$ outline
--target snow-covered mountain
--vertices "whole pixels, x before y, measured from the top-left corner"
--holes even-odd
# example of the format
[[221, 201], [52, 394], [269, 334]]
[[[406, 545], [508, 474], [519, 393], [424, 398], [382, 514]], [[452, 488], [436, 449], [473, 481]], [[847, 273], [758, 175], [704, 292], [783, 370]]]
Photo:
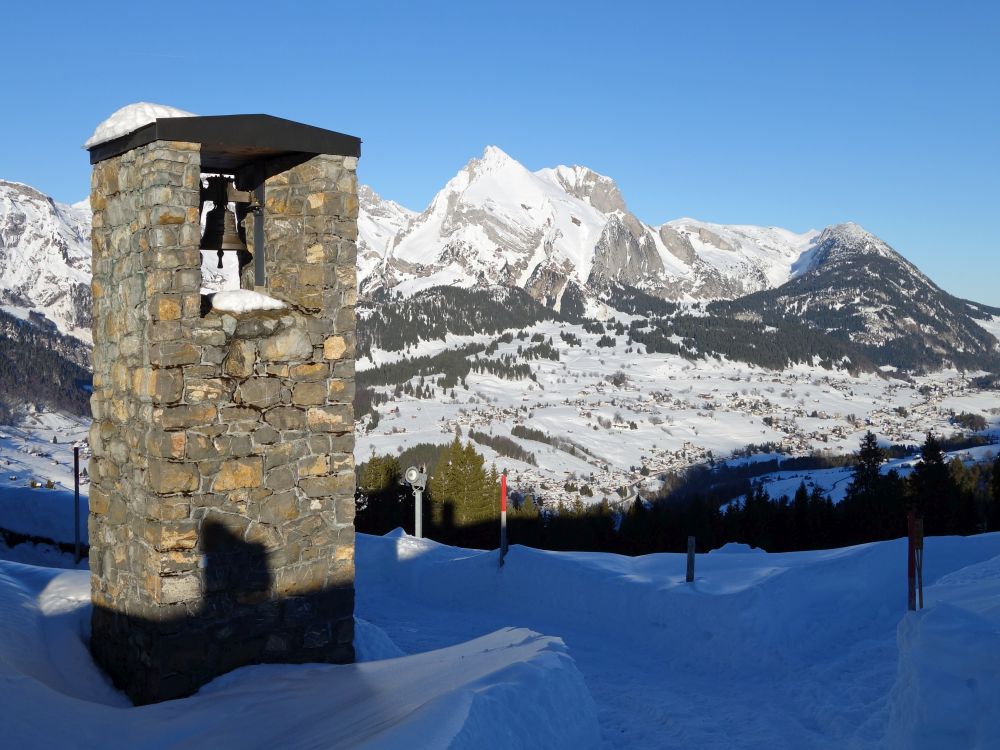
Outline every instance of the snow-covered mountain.
[[782, 285], [710, 307], [712, 311], [721, 315], [754, 314], [769, 322], [779, 318], [800, 320], [828, 334], [855, 344], [876, 362], [911, 369], [935, 368], [947, 364], [963, 367], [995, 367], [1000, 361], [1000, 345], [988, 328], [1000, 310], [954, 297], [940, 288], [916, 267], [879, 238], [850, 222], [826, 228], [792, 266], [792, 278]]
[[[580, 315], [614, 303], [607, 290], [628, 287], [668, 300], [715, 300], [717, 313], [792, 316], [865, 348], [875, 361], [931, 367], [931, 360], [972, 365], [997, 355], [997, 344], [990, 332], [1000, 310], [973, 305], [948, 295], [880, 239], [851, 223], [803, 233], [772, 227], [715, 224], [684, 218], [652, 226], [633, 216], [614, 181], [583, 166], [560, 166], [532, 172], [495, 146], [488, 146], [480, 157], [471, 160], [438, 192], [423, 212], [413, 212], [363, 186], [359, 190], [358, 280], [362, 302], [373, 303], [387, 290], [407, 295], [435, 286], [468, 287], [495, 285], [520, 288], [547, 307]], [[0, 181], [0, 308], [43, 324], [49, 320], [63, 332], [89, 343], [90, 288], [89, 211], [85, 203], [64, 206], [26, 185]], [[211, 256], [203, 271], [208, 286], [225, 282]]]
[[366, 281], [370, 285], [377, 279], [381, 284], [384, 271], [384, 259], [396, 236], [417, 213], [405, 208], [394, 202], [383, 198], [367, 185], [360, 185], [358, 193], [359, 203], [359, 219], [357, 249], [357, 259], [359, 284]]
[[[421, 214], [411, 214], [393, 204], [362, 199], [362, 209], [379, 208], [379, 237], [368, 238], [364, 225], [359, 230], [369, 255], [359, 270], [362, 295], [394, 287], [405, 294], [434, 285], [503, 284], [523, 288], [539, 301], [557, 308], [568, 285], [592, 291], [612, 282], [633, 286], [669, 299], [703, 299], [730, 298], [779, 285], [791, 277], [794, 265], [819, 234], [815, 232], [800, 234], [781, 229], [744, 226], [722, 226], [683, 218], [657, 227], [644, 224], [630, 212], [614, 180], [580, 166], [548, 168], [532, 172], [495, 146], [488, 146], [480, 158], [473, 159], [450, 180]], [[365, 268], [383, 247], [383, 260], [366, 273]]]
[[33, 312], [56, 324], [60, 330], [87, 342], [91, 340], [90, 321], [90, 228], [91, 214], [87, 200], [73, 205], [60, 204], [28, 185], [0, 180], [0, 309], [22, 318]]

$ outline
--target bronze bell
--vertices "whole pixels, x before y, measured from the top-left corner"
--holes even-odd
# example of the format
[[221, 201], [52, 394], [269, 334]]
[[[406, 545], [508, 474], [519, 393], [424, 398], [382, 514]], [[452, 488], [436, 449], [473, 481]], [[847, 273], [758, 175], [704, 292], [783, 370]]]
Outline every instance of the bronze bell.
[[[213, 202], [213, 208], [206, 214], [206, 225], [200, 245], [200, 250], [218, 250], [218, 268], [222, 268], [223, 251], [247, 251], [247, 247], [240, 237], [234, 212], [229, 209], [225, 198], [226, 194], [224, 190]], [[213, 180], [219, 178], [210, 178], [210, 187]]]

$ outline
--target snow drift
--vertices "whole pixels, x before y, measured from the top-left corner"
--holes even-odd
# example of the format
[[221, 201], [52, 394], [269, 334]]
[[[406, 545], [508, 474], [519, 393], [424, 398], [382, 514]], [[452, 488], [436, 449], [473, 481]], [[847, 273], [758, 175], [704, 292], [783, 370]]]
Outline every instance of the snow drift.
[[[541, 747], [580, 750], [597, 746], [599, 736], [593, 702], [563, 643], [522, 628], [508, 628], [447, 649], [350, 665], [264, 665], [242, 668], [215, 680], [191, 698], [136, 708], [108, 685], [89, 657], [86, 645], [89, 619], [89, 575], [84, 571], [61, 571], [0, 561], [0, 715], [6, 743], [19, 748], [53, 747], [160, 748], [189, 747], [193, 737], [199, 747], [481, 748], [486, 747]], [[359, 656], [390, 656], [400, 653], [374, 625], [362, 623]]]

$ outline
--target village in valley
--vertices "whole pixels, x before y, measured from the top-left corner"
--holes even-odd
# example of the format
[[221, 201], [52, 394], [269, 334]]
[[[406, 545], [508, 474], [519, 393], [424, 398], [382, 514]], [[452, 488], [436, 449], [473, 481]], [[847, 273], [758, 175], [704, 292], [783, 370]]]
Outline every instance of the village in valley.
[[[929, 431], [942, 436], [970, 435], [978, 424], [957, 418], [962, 414], [984, 415], [993, 422], [1000, 412], [991, 393], [977, 386], [974, 374], [944, 370], [932, 375], [900, 377], [888, 370], [854, 375], [844, 370], [798, 365], [780, 372], [712, 357], [701, 359], [634, 351], [637, 347], [620, 338], [613, 347], [598, 347], [598, 336], [572, 324], [543, 322], [519, 335], [550, 340], [560, 359], [527, 359], [532, 378], [508, 379], [485, 372], [470, 372], [463, 387], [435, 390], [435, 398], [418, 397], [422, 389], [435, 388], [435, 376], [412, 378], [414, 397], [387, 387], [376, 426], [368, 416], [358, 421], [356, 463], [361, 464], [373, 455], [395, 454], [420, 443], [446, 443], [459, 433], [492, 463], [509, 471], [513, 486], [554, 506], [579, 499], [588, 504], [606, 498], [615, 506], [655, 495], [667, 475], [679, 475], [692, 466], [802, 456], [845, 457], [854, 453], [862, 436], [871, 429], [885, 445], [912, 446], [914, 455]], [[482, 433], [509, 438], [537, 458], [534, 464], [504, 455], [473, 437]], [[482, 335], [419, 343], [406, 356], [417, 356], [494, 340]], [[399, 353], [375, 350], [371, 359], [358, 361], [359, 372], [376, 363], [400, 361]], [[518, 357], [519, 342], [516, 338], [510, 343], [497, 342], [494, 357]], [[568, 345], [561, 335], [569, 332], [581, 345]]]

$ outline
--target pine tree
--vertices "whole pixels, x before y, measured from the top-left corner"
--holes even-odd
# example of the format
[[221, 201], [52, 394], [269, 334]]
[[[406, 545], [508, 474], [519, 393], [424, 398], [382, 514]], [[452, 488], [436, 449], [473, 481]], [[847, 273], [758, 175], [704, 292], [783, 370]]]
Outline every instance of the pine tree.
[[909, 479], [909, 503], [924, 520], [925, 534], [946, 534], [952, 532], [952, 518], [953, 488], [940, 442], [929, 432], [921, 449], [921, 459], [915, 467]]
[[489, 544], [489, 537], [495, 535], [490, 524], [498, 519], [499, 477], [495, 467], [488, 473], [484, 467], [485, 460], [475, 449], [470, 441], [463, 446], [457, 434], [451, 444], [443, 451], [429, 486], [431, 498], [433, 524], [442, 529], [446, 538], [465, 545]]
[[880, 477], [880, 468], [885, 459], [885, 452], [879, 447], [876, 436], [869, 430], [862, 439], [860, 447], [856, 457], [852, 479], [847, 491], [848, 495], [872, 498], [877, 494]]
[[397, 458], [388, 456], [374, 456], [364, 465], [359, 482], [359, 486], [365, 493], [378, 493], [397, 483], [401, 474], [400, 468]]

